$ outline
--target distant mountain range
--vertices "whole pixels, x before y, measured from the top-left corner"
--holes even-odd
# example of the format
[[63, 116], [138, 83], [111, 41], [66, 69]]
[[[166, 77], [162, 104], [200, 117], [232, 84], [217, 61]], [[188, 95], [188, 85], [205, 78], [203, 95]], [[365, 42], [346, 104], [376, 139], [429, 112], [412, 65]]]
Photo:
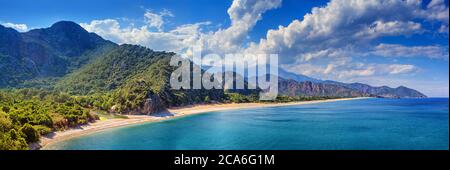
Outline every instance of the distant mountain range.
[[280, 67], [278, 73], [279, 77], [281, 77], [285, 79], [289, 79], [294, 80], [298, 82], [303, 82], [307, 81], [315, 83], [321, 83], [322, 81], [323, 80], [316, 79], [303, 75], [290, 72], [287, 71], [281, 68]]
[[391, 88], [387, 86], [375, 87], [366, 84], [358, 83], [343, 83], [334, 81], [326, 80], [328, 81], [324, 81], [324, 83], [331, 84], [339, 85], [345, 87], [353, 89], [379, 97], [388, 98], [426, 98], [427, 96], [416, 90], [412, 89], [402, 86], [400, 86], [396, 88]]
[[[196, 98], [211, 98], [216, 99], [221, 97], [223, 92], [214, 91], [214, 96], [199, 91], [183, 93], [168, 90], [168, 80], [170, 73], [173, 68], [168, 65], [168, 59], [175, 53], [156, 52], [144, 47], [133, 45], [118, 45], [101, 37], [94, 33], [89, 33], [76, 23], [68, 21], [60, 21], [48, 28], [32, 30], [24, 33], [20, 33], [13, 29], [0, 26], [0, 75], [0, 87], [19, 87], [28, 81], [46, 78], [58, 78], [53, 88], [75, 94], [90, 94], [102, 91], [116, 90], [122, 92], [117, 97], [123, 97], [125, 102], [129, 100], [142, 100], [153, 99], [153, 101], [164, 101], [165, 105], [170, 105], [175, 102], [177, 97], [183, 96], [194, 102]], [[359, 83], [344, 83], [333, 81], [325, 81], [279, 69], [279, 94], [290, 96], [320, 96], [353, 97], [366, 96], [396, 98], [421, 98], [426, 96], [416, 90], [401, 86], [396, 88], [391, 88], [386, 86], [376, 87]], [[152, 94], [159, 94], [157, 99], [148, 95], [140, 96], [131, 96], [125, 93], [133, 93], [133, 91], [144, 91], [149, 89]], [[150, 77], [144, 73], [150, 74]]]
[[[295, 95], [304, 94], [327, 95], [332, 94], [336, 96], [367, 96], [387, 98], [426, 98], [427, 96], [418, 91], [404, 86], [400, 86], [396, 88], [392, 88], [387, 86], [376, 87], [365, 84], [359, 83], [345, 83], [329, 80], [322, 80], [316, 79], [303, 75], [292, 73], [284, 70], [280, 68], [279, 73], [280, 78], [279, 81], [279, 87], [283, 94]], [[316, 89], [315, 92], [311, 92], [310, 88], [311, 89]], [[299, 92], [294, 93], [294, 91], [298, 91]], [[298, 90], [298, 89], [304, 89], [299, 91]]]
[[376, 97], [373, 94], [367, 93], [354, 89], [339, 85], [316, 82], [306, 81], [298, 82], [292, 79], [286, 79], [279, 77], [279, 94], [293, 97], [294, 96], [318, 96], [323, 97], [327, 96], [350, 97]]

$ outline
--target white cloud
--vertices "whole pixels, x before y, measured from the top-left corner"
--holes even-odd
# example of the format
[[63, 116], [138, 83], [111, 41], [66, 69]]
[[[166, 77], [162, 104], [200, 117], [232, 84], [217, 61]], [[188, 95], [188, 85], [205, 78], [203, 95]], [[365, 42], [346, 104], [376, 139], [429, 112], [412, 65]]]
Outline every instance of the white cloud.
[[[137, 27], [131, 25], [123, 27], [116, 19], [95, 20], [90, 23], [81, 23], [82, 27], [91, 32], [94, 32], [106, 38], [118, 43], [130, 43], [143, 45], [156, 50], [163, 50], [181, 53], [188, 48], [195, 46], [202, 46], [205, 52], [224, 53], [230, 53], [242, 50], [242, 44], [248, 36], [249, 31], [251, 31], [258, 21], [262, 19], [262, 14], [266, 11], [271, 9], [278, 8], [281, 4], [281, 0], [234, 0], [227, 12], [230, 16], [231, 24], [228, 28], [206, 33], [201, 31], [201, 26], [210, 24], [210, 22], [203, 22], [199, 23], [182, 25], [173, 30], [163, 31], [164, 23], [164, 17], [170, 16], [174, 16], [170, 11], [166, 10], [159, 13], [154, 13], [149, 10], [144, 14], [145, 26]], [[151, 28], [156, 28], [158, 31], [151, 31]]]
[[442, 24], [439, 29], [440, 34], [441, 33], [448, 34], [449, 24], [449, 7], [445, 5], [445, 0], [432, 0], [427, 6], [427, 11], [422, 15], [424, 15], [430, 20], [437, 20], [441, 22]]
[[323, 72], [325, 74], [329, 74], [334, 70], [335, 66], [336, 65], [330, 64], [329, 63]]
[[411, 21], [406, 22], [398, 21], [391, 21], [387, 22], [379, 21], [375, 21], [373, 24], [369, 25], [364, 29], [360, 32], [357, 32], [355, 35], [356, 37], [363, 38], [373, 39], [378, 37], [387, 36], [405, 35], [409, 35], [418, 33], [422, 33], [424, 31], [420, 23], [416, 23]]
[[25, 24], [17, 24], [8, 22], [6, 23], [2, 23], [0, 24], [6, 27], [9, 27], [15, 29], [20, 32], [24, 32], [28, 31], [28, 26]]
[[449, 26], [447, 25], [441, 25], [440, 29], [439, 30], [440, 33], [444, 33], [448, 34], [449, 32]]
[[449, 23], [449, 7], [445, 5], [445, 0], [432, 0], [427, 6], [427, 10], [424, 12], [422, 12], [422, 15], [431, 20], [438, 20], [446, 24], [447, 26]]
[[247, 37], [249, 32], [251, 31], [258, 21], [262, 19], [262, 14], [267, 11], [273, 9], [280, 7], [281, 3], [281, 0], [234, 0], [227, 12], [228, 12], [231, 21], [231, 25], [227, 28], [223, 29], [219, 29], [218, 31], [207, 34], [204, 34], [200, 40], [202, 48], [206, 51], [216, 53], [233, 53], [242, 50], [242, 46], [244, 41]]
[[164, 17], [174, 17], [174, 15], [168, 10], [163, 10], [162, 12], [158, 13], [154, 13], [149, 10], [148, 9], [144, 15], [145, 19], [145, 20], [148, 26], [151, 27], [155, 28], [159, 31], [161, 32], [163, 30], [163, 26], [165, 22], [164, 19]]
[[[150, 12], [148, 9], [144, 16], [144, 25], [138, 27], [133, 24], [125, 24], [118, 21], [120, 20], [114, 19], [94, 20], [89, 23], [80, 23], [81, 26], [90, 32], [94, 32], [107, 39], [120, 44], [137, 44], [145, 46], [155, 50], [166, 51], [171, 51], [179, 53], [184, 51], [188, 48], [195, 44], [200, 37], [202, 26], [212, 24], [209, 22], [200, 22], [198, 23], [181, 25], [171, 30], [166, 31], [162, 31], [164, 24], [163, 16], [175, 16], [168, 10], [164, 10], [158, 14]], [[151, 28], [156, 28], [156, 31]]]
[[200, 35], [201, 30], [201, 26], [210, 24], [210, 22], [203, 22], [192, 24], [188, 24], [179, 26], [167, 32], [154, 32], [150, 30], [148, 24], [140, 27], [127, 26], [129, 27], [123, 27], [117, 20], [113, 19], [106, 19], [104, 20], [95, 20], [88, 23], [81, 23], [80, 25], [88, 31], [90, 32], [94, 32], [105, 38], [120, 44], [128, 43], [129, 44], [139, 44], [150, 48], [156, 50], [172, 51], [177, 52], [182, 52], [193, 44], [195, 44]]
[[448, 47], [438, 46], [440, 45], [422, 46], [405, 46], [398, 44], [380, 44], [375, 47], [375, 48], [373, 52], [371, 52], [372, 54], [387, 57], [427, 57], [437, 59], [447, 59], [448, 61], [449, 55]]
[[376, 72], [375, 68], [372, 66], [370, 66], [364, 69], [361, 69], [345, 70], [339, 73], [338, 72], [338, 77], [341, 78], [350, 78], [355, 77], [370, 76], [374, 75]]
[[[318, 74], [319, 75], [323, 75], [325, 72], [326, 68], [321, 65], [315, 65], [307, 63], [302, 63], [300, 64], [294, 64], [286, 65], [282, 65], [283, 68], [290, 72], [304, 75], [314, 77], [319, 77]], [[324, 78], [325, 77], [321, 76], [320, 77], [320, 78]]]
[[405, 1], [397, 0], [382, 1], [366, 0], [333, 0], [325, 6], [313, 8], [311, 13], [305, 15], [302, 20], [295, 20], [286, 26], [281, 26], [277, 29], [269, 30], [265, 38], [261, 39], [258, 43], [252, 43], [246, 51], [256, 53], [278, 53], [283, 59], [283, 63], [291, 62], [292, 55], [300, 57], [332, 48], [341, 48], [350, 46], [361, 48], [366, 48], [370, 45], [371, 41], [384, 36], [402, 36], [420, 33], [424, 31], [420, 23], [413, 22], [415, 19], [424, 18], [431, 20], [439, 20], [442, 18], [428, 16], [425, 14], [432, 15], [434, 11], [423, 9], [421, 2], [412, 0]]
[[300, 56], [299, 60], [303, 62], [306, 62], [311, 61], [315, 59], [332, 58], [336, 58], [335, 59], [339, 58], [343, 58], [350, 57], [354, 55], [355, 55], [353, 49], [349, 48], [330, 48], [326, 49], [317, 51], [308, 52], [298, 55], [299, 56]]
[[281, 66], [289, 71], [294, 73], [301, 74], [321, 79], [330, 79], [340, 81], [347, 82], [361, 78], [365, 77], [384, 76], [416, 73], [420, 69], [416, 66], [408, 64], [378, 64], [357, 62], [353, 62], [347, 58], [348, 59], [342, 60], [332, 61], [327, 65], [321, 64], [305, 63], [285, 64]]
[[417, 70], [416, 66], [412, 65], [406, 65], [396, 64], [392, 64], [394, 65], [390, 65], [387, 67], [388, 69], [389, 74], [396, 74], [409, 73], [414, 71]]

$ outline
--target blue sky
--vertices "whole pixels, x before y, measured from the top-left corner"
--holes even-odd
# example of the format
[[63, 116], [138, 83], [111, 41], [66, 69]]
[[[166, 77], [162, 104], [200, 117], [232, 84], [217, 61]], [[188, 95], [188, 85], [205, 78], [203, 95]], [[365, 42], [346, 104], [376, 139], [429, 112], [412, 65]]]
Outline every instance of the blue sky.
[[395, 87], [402, 85], [416, 89], [430, 96], [448, 96], [449, 90], [448, 23], [448, 0], [370, 1], [348, 0], [319, 1], [299, 0], [225, 0], [221, 1], [199, 0], [98, 0], [94, 1], [80, 0], [42, 0], [38, 1], [26, 0], [18, 0], [12, 1], [0, 0], [0, 24], [15, 28], [21, 32], [36, 28], [47, 27], [60, 20], [70, 20], [78, 23], [88, 30], [117, 43], [139, 44], [153, 49], [180, 52], [186, 52], [192, 44], [201, 44], [206, 52], [223, 53], [277, 53], [280, 57], [280, 66], [289, 71], [317, 78], [336, 80], [346, 82], [360, 82], [378, 86], [385, 85]]

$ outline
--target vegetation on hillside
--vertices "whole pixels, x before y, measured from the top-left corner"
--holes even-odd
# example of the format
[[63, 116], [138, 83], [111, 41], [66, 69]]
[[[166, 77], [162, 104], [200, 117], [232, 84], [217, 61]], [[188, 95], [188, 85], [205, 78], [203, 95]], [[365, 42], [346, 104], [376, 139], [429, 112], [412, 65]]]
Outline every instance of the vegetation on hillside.
[[13, 29], [4, 27], [0, 25], [0, 68], [3, 72], [0, 72], [0, 88], [5, 87], [19, 87], [25, 81], [37, 78], [44, 78], [61, 77], [72, 71], [77, 69], [104, 53], [116, 47], [117, 45], [109, 41], [103, 39], [98, 35], [88, 32], [76, 23], [68, 21], [63, 21], [53, 24], [50, 28], [34, 29], [27, 32], [19, 32]]
[[90, 113], [87, 107], [90, 102], [86, 102], [85, 98], [74, 97], [64, 93], [33, 89], [17, 89], [13, 90], [0, 90], [0, 150], [7, 149], [27, 149], [28, 147], [27, 143], [35, 142], [39, 140], [39, 136], [47, 134], [55, 130], [61, 130], [66, 129], [91, 122], [99, 118], [94, 114]]

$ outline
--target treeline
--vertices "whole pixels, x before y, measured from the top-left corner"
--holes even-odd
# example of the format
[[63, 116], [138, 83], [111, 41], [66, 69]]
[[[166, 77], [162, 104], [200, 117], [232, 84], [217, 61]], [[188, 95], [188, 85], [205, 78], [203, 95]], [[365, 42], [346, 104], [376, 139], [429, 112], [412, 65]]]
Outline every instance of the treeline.
[[85, 107], [95, 103], [88, 98], [71, 96], [67, 94], [58, 92], [34, 89], [18, 89], [16, 90], [0, 90], [0, 150], [11, 149], [15, 150], [20, 149], [28, 149], [28, 143], [37, 142], [40, 136], [47, 134], [53, 131], [66, 129], [97, 120], [99, 118]]
[[309, 101], [319, 100], [336, 99], [343, 98], [345, 97], [327, 96], [296, 96], [278, 95], [276, 99], [274, 100], [265, 101], [259, 100], [259, 95], [253, 93], [253, 94], [246, 95], [238, 93], [226, 93], [226, 97], [224, 101], [224, 102], [239, 103], [261, 103], [259, 102], [268, 103], [284, 103], [288, 102]]

